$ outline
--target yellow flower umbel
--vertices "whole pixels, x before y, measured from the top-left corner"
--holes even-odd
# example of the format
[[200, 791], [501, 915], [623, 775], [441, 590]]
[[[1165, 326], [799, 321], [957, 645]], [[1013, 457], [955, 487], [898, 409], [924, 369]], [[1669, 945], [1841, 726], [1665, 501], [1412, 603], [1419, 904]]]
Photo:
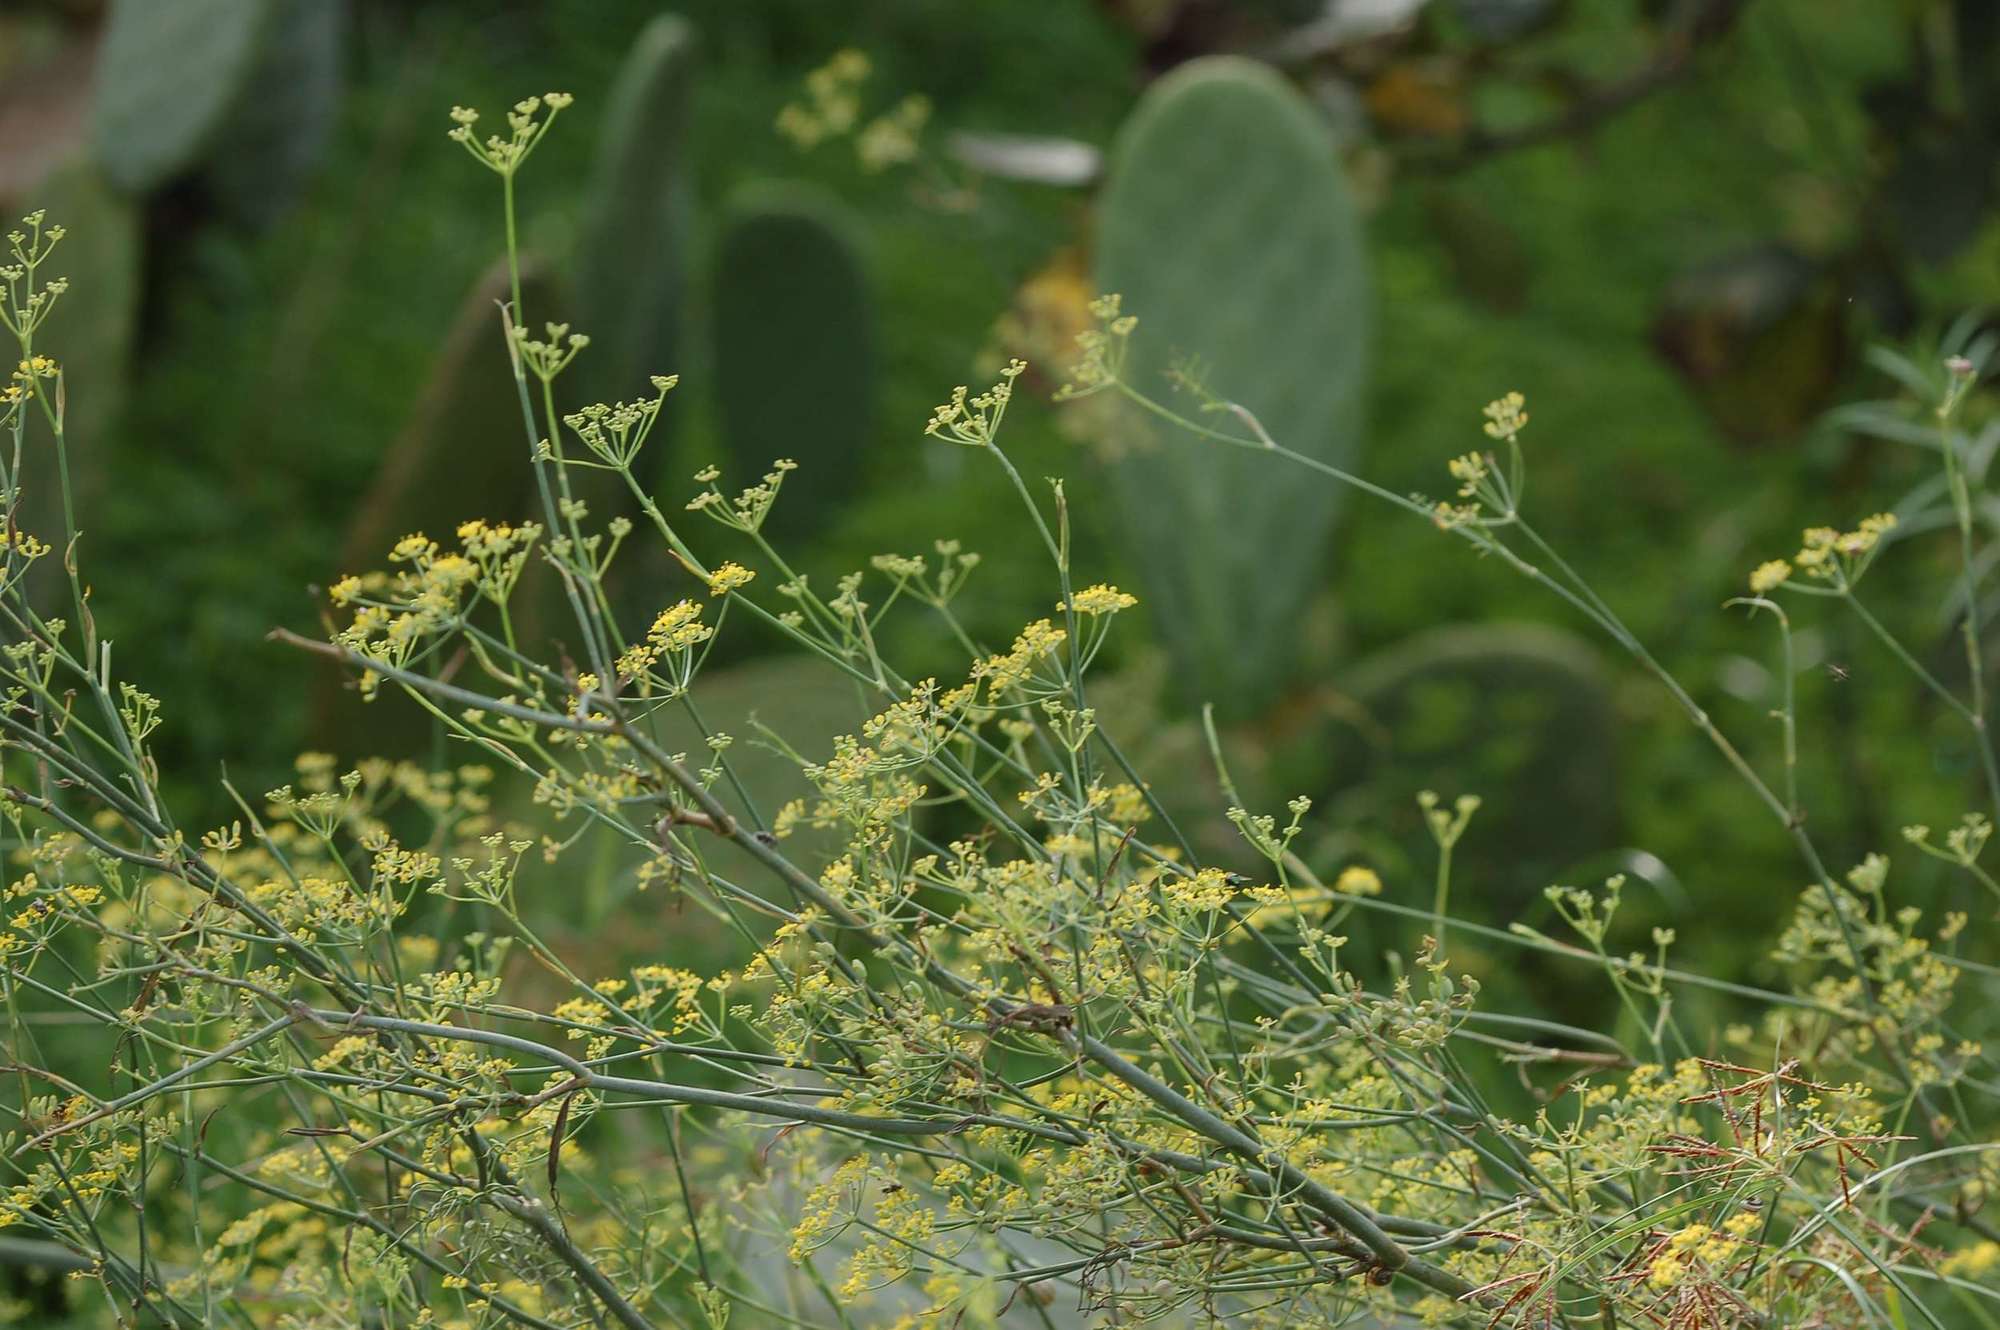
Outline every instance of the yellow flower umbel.
[[803, 152], [852, 134], [856, 156], [863, 169], [875, 173], [913, 160], [919, 155], [921, 133], [931, 114], [931, 100], [920, 94], [910, 94], [857, 130], [862, 114], [862, 90], [872, 71], [870, 59], [857, 49], [843, 49], [805, 77], [804, 97], [785, 105], [774, 124], [778, 133]]
[[1490, 451], [1467, 452], [1447, 462], [1448, 473], [1457, 484], [1456, 497], [1466, 502], [1438, 501], [1431, 508], [1432, 521], [1442, 530], [1470, 529], [1476, 540], [1486, 541], [1479, 531], [1488, 512], [1501, 521], [1513, 519], [1523, 485], [1524, 471], [1518, 435], [1528, 422], [1523, 395], [1515, 391], [1491, 402], [1483, 410], [1485, 435], [1505, 444], [1505, 458]]
[[557, 113], [571, 105], [574, 99], [569, 93], [551, 92], [538, 97], [530, 97], [516, 103], [507, 116], [511, 134], [506, 138], [493, 134], [482, 141], [475, 136], [473, 127], [480, 118], [477, 110], [455, 105], [449, 114], [454, 126], [446, 133], [449, 139], [462, 145], [474, 159], [504, 177], [512, 176], [526, 160], [552, 123]]
[[[35, 332], [48, 317], [69, 285], [67, 277], [38, 279], [38, 271], [67, 232], [63, 226], [46, 224], [46, 212], [38, 209], [21, 218], [21, 228], [7, 233], [8, 261], [0, 264], [0, 324], [27, 353]], [[0, 401], [12, 407], [32, 396], [37, 381], [54, 377], [59, 367], [45, 356], [25, 355], [5, 390], [0, 390]]]
[[1750, 589], [1755, 595], [1765, 595], [1779, 587], [1791, 576], [1792, 567], [1785, 559], [1765, 561], [1752, 571], [1748, 580]]
[[1462, 497], [1473, 497], [1488, 477], [1489, 471], [1484, 457], [1476, 453], [1468, 453], [1452, 460], [1448, 465], [1448, 469], [1453, 478], [1461, 482], [1458, 494]]
[[678, 375], [656, 376], [650, 378], [657, 395], [652, 399], [611, 404], [597, 403], [563, 417], [563, 422], [592, 453], [614, 468], [622, 470], [630, 466], [657, 422], [666, 396], [678, 383]]
[[1529, 423], [1530, 417], [1525, 410], [1525, 398], [1519, 391], [1513, 391], [1489, 403], [1482, 411], [1487, 421], [1484, 428], [1487, 435], [1496, 440], [1516, 441], [1518, 434]]
[[1760, 565], [1750, 576], [1750, 586], [1754, 593], [1763, 594], [1786, 583], [1794, 569], [1812, 580], [1831, 583], [1835, 592], [1845, 592], [1857, 584], [1877, 555], [1886, 536], [1899, 525], [1895, 514], [1884, 512], [1865, 517], [1852, 531], [1842, 532], [1828, 526], [1804, 530], [1800, 550], [1789, 560], [1772, 560]]
[[1138, 603], [1136, 597], [1108, 584], [1096, 584], [1079, 592], [1073, 593], [1069, 600], [1061, 604], [1059, 608], [1090, 616], [1109, 615], [1133, 607]]
[[849, 48], [836, 52], [826, 63], [810, 72], [805, 79], [805, 100], [786, 104], [776, 119], [775, 129], [802, 151], [808, 151], [829, 139], [851, 132], [860, 117], [859, 89], [871, 73], [872, 65], [866, 53]]
[[720, 469], [710, 464], [695, 474], [694, 479], [705, 488], [686, 504], [687, 511], [702, 513], [732, 529], [754, 534], [760, 530], [776, 502], [786, 475], [799, 467], [795, 460], [780, 457], [774, 461], [759, 483], [744, 488], [733, 501], [726, 499], [715, 483], [721, 476]]
[[1132, 331], [1136, 328], [1137, 317], [1122, 313], [1122, 297], [1115, 293], [1108, 293], [1091, 300], [1088, 309], [1096, 325], [1077, 335], [1075, 341], [1080, 355], [1070, 369], [1070, 378], [1055, 395], [1058, 401], [1070, 400], [1099, 392], [1116, 384], [1120, 378]]
[[916, 159], [920, 152], [922, 131], [931, 114], [931, 100], [920, 94], [910, 94], [862, 128], [855, 142], [856, 154], [864, 170], [878, 172]]
[[926, 434], [975, 448], [990, 446], [999, 429], [1012, 394], [1014, 381], [1026, 370], [1026, 363], [1015, 358], [1002, 370], [1001, 377], [985, 393], [968, 397], [969, 389], [962, 385], [955, 388], [950, 399], [937, 407], [925, 430]]
[[1379, 876], [1373, 869], [1358, 865], [1351, 865], [1340, 872], [1333, 885], [1335, 892], [1344, 895], [1370, 897], [1379, 896], [1384, 888]]
[[621, 679], [641, 683], [643, 692], [662, 688], [670, 695], [678, 695], [691, 680], [695, 663], [692, 650], [712, 638], [714, 630], [699, 619], [703, 607], [691, 600], [684, 599], [657, 614], [644, 640], [633, 644], [616, 661], [616, 672]]
[[710, 573], [708, 580], [709, 594], [713, 597], [723, 595], [752, 581], [756, 573], [732, 561], [723, 564]]

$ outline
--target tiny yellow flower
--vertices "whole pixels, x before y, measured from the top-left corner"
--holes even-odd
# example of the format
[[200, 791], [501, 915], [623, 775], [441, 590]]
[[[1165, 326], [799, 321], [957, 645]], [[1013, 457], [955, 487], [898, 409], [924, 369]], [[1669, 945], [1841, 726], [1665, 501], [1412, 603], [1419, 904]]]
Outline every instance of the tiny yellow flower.
[[1467, 453], [1448, 462], [1448, 469], [1452, 477], [1461, 482], [1458, 494], [1462, 497], [1471, 497], [1486, 479], [1489, 473], [1484, 457], [1476, 453]]
[[1762, 562], [1749, 576], [1749, 586], [1753, 593], [1763, 595], [1776, 588], [1790, 577], [1792, 570], [1791, 564], [1782, 558]]
[[1359, 865], [1352, 865], [1343, 870], [1335, 880], [1334, 889], [1339, 894], [1354, 896], [1379, 896], [1383, 889], [1383, 884], [1378, 874], [1372, 869]]
[[1529, 421], [1530, 417], [1525, 410], [1525, 400], [1522, 394], [1516, 391], [1490, 402], [1482, 411], [1487, 420], [1484, 429], [1488, 436], [1497, 439], [1514, 439]]
[[1135, 606], [1138, 602], [1136, 597], [1108, 584], [1097, 584], [1072, 594], [1068, 602], [1059, 604], [1058, 608], [1064, 609], [1087, 615], [1108, 615]]
[[710, 574], [708, 581], [710, 596], [718, 596], [752, 581], [755, 576], [754, 572], [732, 561], [724, 563]]
[[2000, 1243], [1984, 1241], [1951, 1254], [1938, 1267], [1942, 1274], [1977, 1281], [1992, 1275], [2000, 1274]]

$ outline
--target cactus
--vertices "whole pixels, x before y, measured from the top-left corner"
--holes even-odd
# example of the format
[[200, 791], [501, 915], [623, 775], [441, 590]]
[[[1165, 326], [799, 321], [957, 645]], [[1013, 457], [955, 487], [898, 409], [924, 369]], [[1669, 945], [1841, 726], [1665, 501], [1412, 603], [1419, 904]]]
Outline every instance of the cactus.
[[[1578, 863], [1617, 846], [1616, 711], [1599, 653], [1572, 633], [1536, 624], [1502, 623], [1437, 627], [1336, 674], [1342, 707], [1324, 709], [1346, 719], [1329, 745], [1323, 732], [1310, 738], [1318, 761], [1336, 774], [1340, 788], [1366, 799], [1378, 791], [1394, 791], [1394, 803], [1382, 811], [1390, 822], [1416, 816], [1408, 797], [1419, 789], [1478, 794], [1485, 801], [1476, 821], [1485, 843], [1506, 847], [1500, 858], [1513, 865], [1508, 884], [1523, 893], [1513, 904], [1528, 904], [1544, 884]], [[1336, 808], [1334, 816], [1366, 821], [1370, 810]]]
[[[1123, 295], [1125, 309], [1138, 317], [1127, 368], [1143, 391], [1164, 391], [1163, 374], [1182, 357], [1200, 358], [1206, 388], [1254, 411], [1271, 434], [1292, 449], [1337, 466], [1354, 454], [1371, 317], [1361, 230], [1328, 129], [1306, 101], [1273, 72], [1246, 59], [1217, 57], [1195, 60], [1162, 78], [1144, 95], [1114, 146], [1098, 222], [1097, 285]], [[1285, 683], [1290, 629], [1315, 589], [1341, 498], [1338, 485], [1240, 450], [1169, 437], [1130, 412], [1120, 413], [1111, 477], [1142, 585], [1179, 666], [1183, 693], [1235, 715], [1248, 714]]]
[[[388, 550], [404, 535], [419, 531], [447, 543], [460, 523], [474, 517], [514, 521], [531, 515], [531, 468], [516, 384], [504, 339], [498, 306], [509, 297], [509, 273], [504, 259], [485, 270], [463, 301], [411, 418], [387, 451], [343, 543], [341, 572], [383, 568]], [[360, 704], [346, 695], [346, 676], [330, 670], [316, 696], [314, 728], [318, 743], [333, 750], [408, 757], [413, 751], [409, 715], [395, 708], [369, 708], [367, 723], [359, 722]], [[523, 305], [530, 311], [560, 309], [560, 292], [545, 263], [523, 259]]]
[[752, 483], [780, 455], [800, 462], [770, 520], [769, 529], [794, 540], [820, 523], [857, 484], [874, 411], [877, 373], [873, 307], [853, 223], [836, 201], [800, 189], [760, 190], [737, 202], [718, 249], [712, 297], [714, 377], [730, 482]]
[[677, 372], [692, 197], [686, 161], [697, 42], [694, 28], [679, 16], [663, 13], [642, 29], [614, 84], [581, 227], [575, 267], [579, 323], [593, 338], [592, 351], [579, 365], [591, 396], [608, 401], [643, 394], [649, 375]]
[[271, 0], [277, 11], [267, 28], [252, 75], [230, 110], [209, 153], [208, 179], [219, 203], [234, 217], [254, 227], [268, 226], [297, 200], [328, 143], [339, 107], [342, 76], [342, 51], [347, 7], [343, 0]]
[[278, 18], [278, 5], [260, 0], [112, 0], [95, 78], [92, 132], [96, 152], [113, 184], [130, 194], [148, 191], [191, 168], [211, 145], [252, 79], [267, 33]]

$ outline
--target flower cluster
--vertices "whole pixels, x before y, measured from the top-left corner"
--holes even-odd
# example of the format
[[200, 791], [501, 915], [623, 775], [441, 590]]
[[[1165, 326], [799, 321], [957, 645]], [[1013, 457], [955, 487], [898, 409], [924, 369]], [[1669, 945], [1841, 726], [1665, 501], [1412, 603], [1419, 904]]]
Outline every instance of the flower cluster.
[[1058, 400], [1071, 400], [1109, 389], [1120, 382], [1132, 335], [1138, 325], [1137, 317], [1122, 312], [1122, 299], [1117, 293], [1098, 295], [1087, 306], [1094, 325], [1076, 335], [1078, 356], [1071, 368], [1069, 380], [1056, 394]]
[[865, 171], [877, 172], [912, 161], [920, 154], [920, 137], [932, 111], [929, 98], [912, 93], [862, 126], [862, 90], [873, 70], [867, 55], [857, 50], [843, 49], [805, 77], [803, 98], [786, 104], [774, 124], [778, 132], [802, 151], [809, 151], [824, 143], [853, 134], [857, 160]]
[[632, 645], [617, 660], [617, 675], [624, 681], [640, 681], [674, 695], [684, 691], [692, 675], [694, 649], [710, 639], [714, 630], [701, 619], [701, 605], [685, 599], [657, 614], [643, 640]]
[[726, 499], [715, 483], [721, 476], [720, 469], [711, 465], [696, 473], [694, 479], [706, 488], [686, 504], [687, 511], [702, 513], [727, 526], [746, 533], [754, 534], [760, 531], [775, 505], [786, 476], [799, 468], [797, 462], [788, 458], [781, 458], [774, 461], [759, 483], [746, 487], [732, 500]]
[[652, 376], [651, 382], [657, 395], [647, 401], [592, 404], [562, 418], [564, 423], [590, 451], [608, 465], [618, 468], [628, 468], [636, 458], [658, 420], [667, 395], [679, 383], [678, 375]]
[[453, 126], [447, 133], [448, 139], [462, 145], [473, 158], [505, 178], [516, 174], [545, 135], [559, 112], [573, 104], [572, 94], [551, 91], [538, 97], [532, 96], [515, 103], [506, 116], [509, 132], [506, 136], [490, 135], [482, 141], [473, 130], [480, 117], [477, 110], [455, 105], [449, 114]]
[[[152, 753], [164, 709], [114, 670], [93, 624], [49, 617], [19, 577], [0, 584], [5, 902], [0, 981], [13, 1077], [0, 1221], [38, 1234], [15, 1254], [72, 1266], [104, 1323], [485, 1327], [726, 1324], [735, 1316], [890, 1326], [989, 1326], [1071, 1300], [1108, 1325], [1203, 1320], [1262, 1330], [1378, 1325], [1826, 1326], [1939, 1317], [2000, 1267], [1980, 1205], [1999, 1185], [1989, 1011], [1967, 996], [1993, 977], [1968, 914], [1916, 906], [1888, 855], [1827, 874], [1793, 781], [1774, 791], [1706, 713], [1684, 704], [1809, 867], [1758, 987], [1669, 968], [1674, 929], [1632, 916], [1625, 877], [1552, 888], [1507, 930], [1452, 917], [1454, 859], [1474, 848], [1478, 796], [1419, 793], [1414, 827], [1361, 827], [1336, 800], [1239, 800], [1219, 732], [1208, 763], [1236, 806], [1196, 822], [1134, 769], [1090, 667], [1136, 596], [1074, 575], [1069, 539], [1035, 508], [1057, 606], [1002, 649], [954, 604], [976, 559], [953, 542], [877, 557], [821, 594], [762, 535], [788, 462], [731, 501], [702, 473], [704, 530], [774, 576], [689, 543], [630, 472], [672, 379], [652, 399], [556, 416], [549, 392], [529, 428], [540, 520], [459, 525], [454, 549], [417, 532], [329, 594], [352, 618], [311, 647], [402, 692], [444, 756], [430, 764], [301, 755], [292, 778], [199, 832], [180, 824]], [[1625, 627], [1517, 512], [1524, 401], [1512, 393], [1486, 410], [1493, 449], [1451, 463], [1462, 500], [1444, 519], [1626, 642]], [[714, 719], [705, 657], [738, 621], [797, 646], [821, 679], [763, 686], [758, 703], [852, 707], [814, 734], [749, 721], [779, 780], [767, 787]], [[591, 530], [582, 476], [618, 469], [660, 541], [645, 621], [607, 571], [633, 519]], [[1894, 522], [1809, 536], [1758, 588], [1851, 586]], [[930, 430], [1008, 463], [997, 436], [1021, 365], [984, 394], [953, 393]], [[1935, 876], [1982, 882], [1993, 813], [1982, 807], [1942, 834], [1904, 832]], [[567, 97], [518, 103], [508, 136], [475, 144], [467, 111], [453, 136], [508, 181]], [[1114, 386], [1134, 323], [1107, 297], [1073, 393]], [[1541, 1015], [1495, 1008], [1494, 977], [1516, 963], [1587, 997]], [[855, 123], [853, 61], [811, 86], [814, 130]], [[524, 371], [553, 378], [581, 343], [551, 325], [514, 343]], [[923, 635], [949, 668], [912, 670], [892, 643]], [[1945, 694], [1983, 742], [1986, 703]], [[23, 344], [27, 395], [56, 373]]]
[[936, 407], [925, 429], [925, 434], [970, 447], [990, 447], [996, 437], [1012, 396], [1014, 382], [1026, 369], [1026, 363], [1017, 359], [1009, 362], [996, 382], [984, 392], [970, 397], [966, 386], [955, 387], [948, 401]]
[[1136, 597], [1108, 584], [1098, 584], [1078, 591], [1058, 607], [1088, 616], [1110, 615], [1136, 606], [1138, 602]]
[[1806, 528], [1799, 551], [1788, 560], [1776, 559], [1763, 562], [1750, 574], [1749, 585], [1754, 594], [1763, 595], [1786, 585], [1795, 570], [1808, 578], [1833, 584], [1835, 590], [1845, 592], [1856, 585], [1872, 563], [1886, 537], [1898, 527], [1896, 514], [1885, 512], [1865, 517], [1854, 530], [1843, 532], [1831, 527]]
[[405, 566], [395, 574], [347, 575], [328, 588], [334, 604], [354, 607], [353, 619], [335, 640], [350, 652], [395, 666], [405, 665], [428, 641], [455, 633], [463, 626], [468, 602], [479, 597], [503, 606], [511, 596], [542, 530], [534, 522], [517, 525], [471, 520], [458, 527], [459, 551], [449, 552], [420, 532], [405, 537], [389, 552], [390, 564]]
[[1525, 409], [1525, 399], [1519, 391], [1511, 391], [1485, 406], [1482, 413], [1486, 418], [1484, 429], [1487, 435], [1496, 440], [1517, 441], [1519, 432], [1526, 427], [1530, 418]]
[[52, 377], [55, 365], [45, 357], [27, 354], [37, 330], [48, 318], [69, 284], [65, 277], [42, 279], [39, 272], [67, 231], [61, 225], [49, 224], [44, 211], [38, 210], [23, 216], [20, 227], [7, 233], [9, 262], [0, 263], [0, 324], [24, 350], [12, 382], [0, 391], [0, 401], [16, 403], [36, 379]]

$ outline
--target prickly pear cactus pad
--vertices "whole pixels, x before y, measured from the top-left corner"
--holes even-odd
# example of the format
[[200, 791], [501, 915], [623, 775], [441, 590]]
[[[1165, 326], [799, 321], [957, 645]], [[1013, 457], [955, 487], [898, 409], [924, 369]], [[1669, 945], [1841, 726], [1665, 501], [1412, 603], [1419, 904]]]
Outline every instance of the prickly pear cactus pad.
[[231, 214], [254, 226], [269, 226], [299, 199], [330, 140], [340, 107], [347, 14], [346, 0], [265, 0], [274, 10], [252, 74], [216, 137], [206, 170], [212, 189]]
[[111, 181], [128, 192], [144, 192], [189, 168], [208, 146], [255, 69], [267, 26], [276, 19], [278, 6], [261, 0], [113, 0], [96, 71], [92, 129], [95, 149]]
[[730, 481], [751, 484], [780, 456], [800, 463], [771, 515], [769, 529], [797, 539], [827, 518], [865, 475], [864, 452], [873, 422], [877, 376], [873, 303], [853, 221], [835, 199], [801, 188], [767, 188], [740, 197], [718, 248], [713, 299], [716, 391], [726, 450], [725, 472]]
[[662, 14], [638, 34], [610, 92], [602, 140], [586, 201], [576, 259], [576, 283], [582, 321], [591, 331], [594, 347], [586, 368], [594, 395], [610, 402], [643, 393], [649, 375], [678, 371], [691, 206], [688, 131], [696, 69], [697, 35], [692, 25], [677, 15]]
[[[1301, 96], [1272, 71], [1249, 60], [1217, 57], [1193, 61], [1162, 78], [1147, 92], [1116, 141], [1098, 222], [1097, 284], [1138, 317], [1127, 369], [1142, 392], [1164, 393], [1166, 372], [1195, 359], [1205, 388], [1254, 411], [1270, 434], [1291, 448], [1338, 465], [1354, 455], [1372, 314], [1361, 229], [1328, 128]], [[1255, 708], [1283, 684], [1291, 626], [1325, 575], [1324, 556], [1341, 491], [1249, 452], [1173, 434], [1128, 412], [1114, 429], [1113, 481], [1155, 615], [1176, 656], [1184, 694], [1240, 716]], [[1180, 408], [1197, 414], [1200, 404], [1181, 395]]]
[[1483, 832], [1522, 849], [1506, 872], [1492, 874], [1484, 885], [1497, 916], [1535, 905], [1544, 886], [1619, 846], [1618, 717], [1610, 677], [1595, 647], [1572, 633], [1543, 625], [1505, 622], [1435, 627], [1337, 672], [1335, 682], [1347, 705], [1323, 713], [1336, 724], [1313, 732], [1313, 745], [1329, 765], [1328, 805], [1364, 813], [1352, 800], [1372, 800], [1393, 789], [1397, 797], [1365, 813], [1421, 836], [1407, 790], [1477, 790], [1486, 801], [1480, 813]]

